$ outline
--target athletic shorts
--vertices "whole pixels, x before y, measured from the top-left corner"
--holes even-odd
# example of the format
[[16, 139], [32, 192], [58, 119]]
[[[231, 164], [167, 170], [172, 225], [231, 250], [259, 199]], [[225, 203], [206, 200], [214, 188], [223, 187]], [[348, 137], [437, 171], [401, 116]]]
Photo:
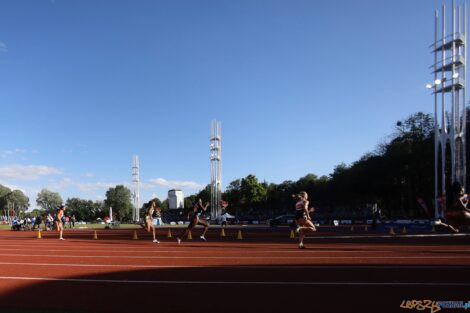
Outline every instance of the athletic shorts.
[[296, 210], [296, 211], [295, 219], [298, 220], [296, 219], [306, 218], [305, 214], [303, 210]]
[[153, 225], [159, 226], [163, 225], [162, 219], [160, 218], [154, 218], [153, 221]]

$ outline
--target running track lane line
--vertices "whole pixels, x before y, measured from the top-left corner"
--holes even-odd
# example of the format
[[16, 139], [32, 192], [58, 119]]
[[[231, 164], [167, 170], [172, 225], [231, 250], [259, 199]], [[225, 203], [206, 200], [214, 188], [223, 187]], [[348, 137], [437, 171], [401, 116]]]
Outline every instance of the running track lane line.
[[[162, 250], [158, 249], [152, 250], [150, 248], [146, 250], [114, 250], [103, 249], [97, 250], [75, 249], [40, 249], [36, 248], [18, 249], [0, 248], [0, 251], [32, 251], [36, 252], [39, 250], [42, 252], [77, 252], [77, 250], [80, 252], [107, 253], [147, 253], [156, 254], [160, 253], [203, 254], [215, 253], [214, 251], [207, 251], [181, 250], [177, 249], [173, 250]], [[396, 250], [337, 250], [317, 250], [315, 249], [299, 251], [299, 249], [286, 251], [284, 250], [262, 250], [250, 251], [250, 253], [259, 254], [270, 253], [268, 254], [279, 253], [297, 253], [295, 254], [306, 253], [393, 253], [398, 251]], [[228, 250], [227, 251], [215, 252], [221, 254], [237, 253], [241, 252], [236, 250], [232, 251]], [[469, 250], [456, 251], [459, 252], [470, 252]], [[447, 253], [447, 250], [443, 251]], [[432, 250], [433, 252], [437, 250]]]
[[135, 265], [103, 264], [80, 264], [58, 263], [35, 263], [13, 262], [0, 262], [0, 265], [12, 265], [35, 266], [55, 266], [78, 267], [101, 267], [124, 268], [205, 268], [230, 269], [297, 269], [380, 269], [452, 269], [450, 270], [459, 269], [459, 270], [464, 269], [470, 270], [470, 266], [460, 265], [455, 266], [453, 265], [377, 265], [314, 265], [316, 264], [308, 265], [298, 265], [300, 266], [292, 265], [243, 265], [238, 266], [236, 265], [192, 265]]
[[270, 259], [299, 259], [304, 260], [313, 259], [470, 259], [470, 256], [305, 256], [301, 257], [295, 256], [273, 256], [267, 257], [245, 256], [240, 256], [236, 257], [232, 256], [200, 256], [202, 257], [194, 256], [114, 256], [116, 255], [108, 256], [103, 255], [101, 256], [77, 255], [49, 255], [45, 254], [41, 255], [4, 254], [0, 254], [0, 256], [13, 257], [30, 257], [63, 258], [110, 258], [133, 259], [228, 259], [232, 260], [237, 259], [259, 259], [263, 260]]
[[230, 282], [224, 281], [163, 281], [141, 280], [120, 280], [98, 279], [85, 279], [63, 278], [51, 278], [29, 277], [16, 277], [0, 276], [0, 280], [15, 280], [38, 281], [74, 282], [85, 283], [112, 283], [147, 284], [181, 284], [204, 285], [281, 285], [279, 286], [288, 285], [296, 285], [303, 286], [301, 285], [320, 286], [429, 286], [433, 287], [452, 286], [466, 287], [470, 285], [470, 283], [450, 283], [434, 282], [436, 283], [408, 282], [404, 283], [400, 282], [325, 282], [287, 282], [275, 281], [271, 282], [265, 281], [234, 281]]

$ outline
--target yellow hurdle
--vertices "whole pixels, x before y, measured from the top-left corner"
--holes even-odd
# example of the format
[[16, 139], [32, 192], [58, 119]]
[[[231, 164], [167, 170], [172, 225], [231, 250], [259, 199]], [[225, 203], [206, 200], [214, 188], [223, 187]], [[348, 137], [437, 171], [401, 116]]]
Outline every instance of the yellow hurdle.
[[192, 236], [190, 229], [188, 232], [187, 238], [188, 240], [192, 240], [193, 239]]
[[42, 238], [41, 231], [39, 228], [37, 235], [37, 239], [41, 239]]
[[294, 230], [291, 230], [290, 235], [290, 239], [296, 238], [295, 237]]
[[226, 237], [225, 231], [223, 227], [222, 226], [220, 236], [222, 237]]
[[396, 235], [396, 234], [393, 227], [390, 227], [389, 234], [390, 235]]
[[172, 235], [170, 227], [168, 230], [167, 238], [172, 238]]
[[241, 230], [239, 230], [237, 236], [237, 240], [242, 240], [243, 238]]
[[136, 232], [134, 229], [133, 238], [131, 239], [135, 240], [138, 240], [137, 230]]
[[98, 238], [97, 232], [95, 229], [93, 236], [93, 240], [97, 240]]

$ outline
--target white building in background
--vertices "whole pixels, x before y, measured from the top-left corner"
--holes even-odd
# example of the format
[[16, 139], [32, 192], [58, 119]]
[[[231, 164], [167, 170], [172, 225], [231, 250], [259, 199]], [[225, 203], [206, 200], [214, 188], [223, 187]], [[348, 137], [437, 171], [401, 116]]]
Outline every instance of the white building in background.
[[182, 190], [173, 189], [168, 191], [169, 209], [184, 209], [184, 196]]

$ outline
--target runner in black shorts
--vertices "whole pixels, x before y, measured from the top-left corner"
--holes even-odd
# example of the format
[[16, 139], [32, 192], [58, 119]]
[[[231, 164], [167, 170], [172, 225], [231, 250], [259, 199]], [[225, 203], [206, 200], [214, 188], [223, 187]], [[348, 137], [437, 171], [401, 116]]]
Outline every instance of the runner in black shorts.
[[309, 216], [310, 211], [308, 207], [309, 202], [308, 199], [308, 194], [303, 191], [298, 194], [294, 195], [293, 194], [293, 198], [297, 200], [295, 207], [296, 209], [296, 213], [295, 217], [297, 225], [298, 225], [297, 232], [299, 232], [299, 248], [304, 249], [305, 247], [303, 243], [304, 238], [306, 232], [314, 232], [317, 230], [311, 220], [310, 215]]
[[205, 235], [207, 231], [209, 226], [207, 221], [205, 219], [201, 218], [202, 213], [206, 211], [206, 210], [209, 205], [207, 202], [205, 206], [203, 206], [202, 201], [203, 200], [199, 199], [198, 200], [194, 205], [192, 209], [191, 216], [188, 215], [191, 221], [187, 228], [185, 229], [180, 237], [177, 237], [178, 244], [180, 244], [182, 239], [186, 236], [188, 235], [189, 231], [199, 224], [204, 226], [203, 234], [199, 237], [204, 241], [206, 241]]

